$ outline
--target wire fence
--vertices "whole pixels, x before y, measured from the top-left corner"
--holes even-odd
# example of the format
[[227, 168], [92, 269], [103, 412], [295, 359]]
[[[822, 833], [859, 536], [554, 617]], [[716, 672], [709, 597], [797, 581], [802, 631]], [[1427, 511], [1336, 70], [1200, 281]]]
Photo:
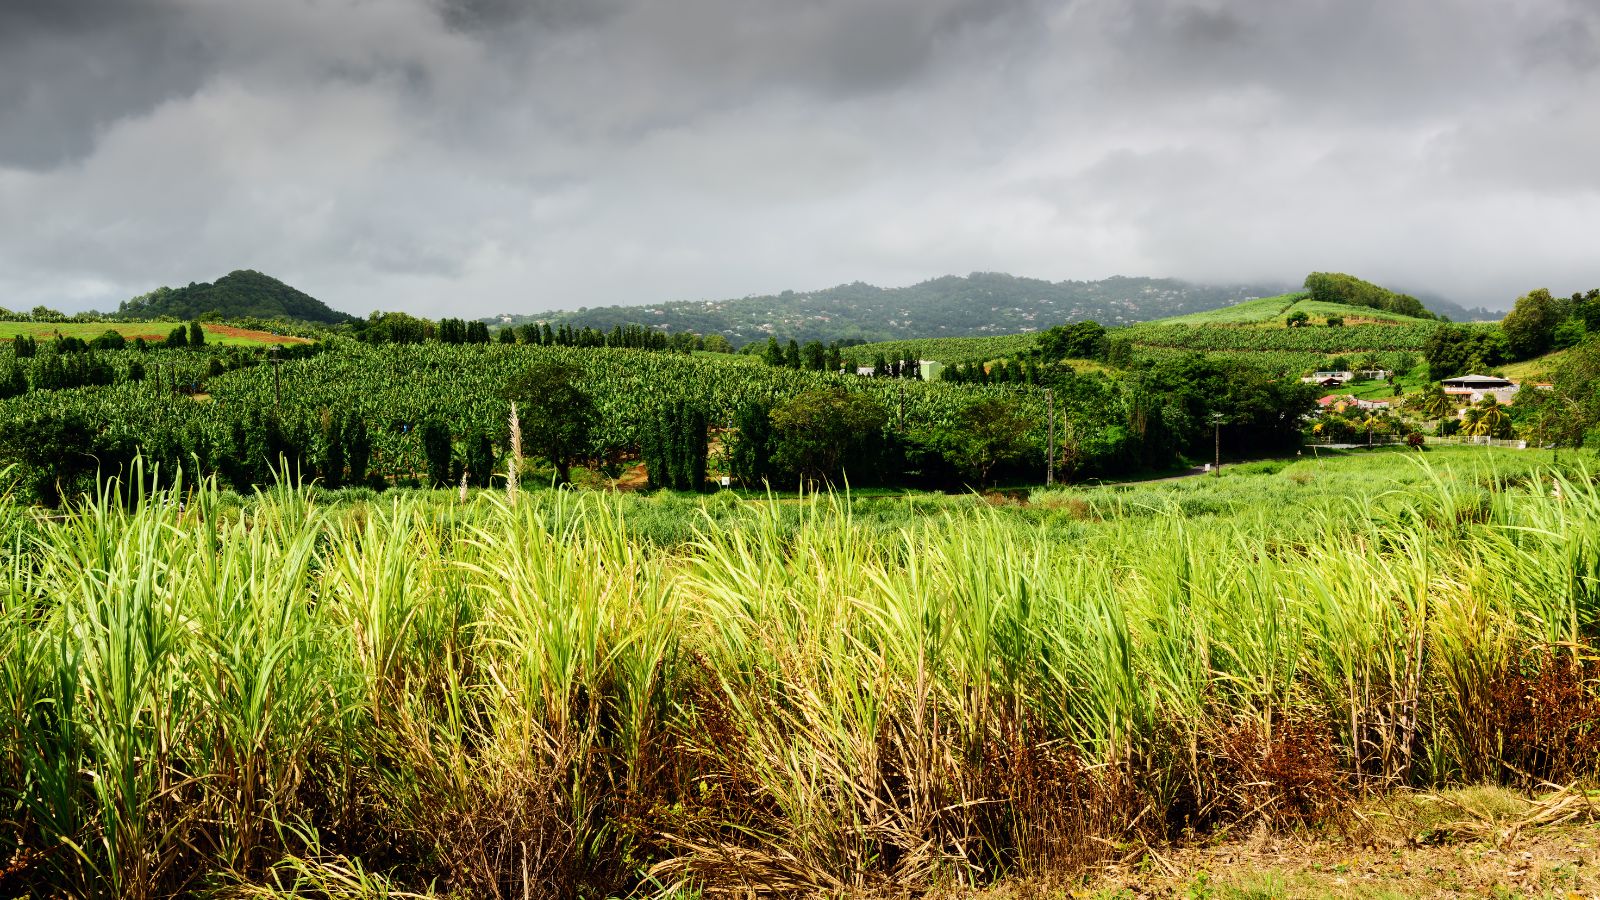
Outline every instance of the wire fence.
[[[1407, 440], [1404, 435], [1375, 433], [1370, 436], [1360, 435], [1349, 438], [1315, 438], [1307, 441], [1307, 446], [1326, 448], [1351, 448], [1390, 445], [1403, 443]], [[1529, 449], [1537, 446], [1524, 439], [1501, 439], [1484, 436], [1466, 436], [1460, 435], [1446, 436], [1428, 435], [1424, 438], [1428, 444], [1440, 444], [1494, 447], [1514, 449]]]
[[1483, 436], [1465, 436], [1461, 435], [1445, 436], [1435, 436], [1431, 435], [1427, 437], [1427, 443], [1487, 446], [1516, 449], [1530, 449], [1530, 443], [1523, 439], [1500, 439]]

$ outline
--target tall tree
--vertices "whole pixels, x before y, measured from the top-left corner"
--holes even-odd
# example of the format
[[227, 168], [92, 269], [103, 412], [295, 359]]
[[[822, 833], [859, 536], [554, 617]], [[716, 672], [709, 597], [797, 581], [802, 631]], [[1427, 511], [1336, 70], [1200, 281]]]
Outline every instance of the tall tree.
[[987, 486], [990, 475], [997, 466], [1019, 461], [1026, 455], [1039, 449], [1029, 440], [1033, 424], [1022, 412], [1014, 400], [998, 398], [983, 398], [971, 402], [955, 416], [952, 422], [937, 433], [936, 444], [947, 459], [963, 471], [977, 479], [980, 488]]
[[773, 462], [793, 472], [804, 481], [833, 480], [843, 472], [842, 463], [853, 448], [863, 443], [878, 440], [888, 419], [886, 411], [868, 395], [836, 388], [805, 391], [774, 408], [771, 414], [774, 442]]
[[368, 469], [371, 456], [371, 442], [365, 420], [358, 415], [351, 414], [342, 430], [345, 440], [345, 454], [349, 483], [356, 486], [364, 486], [368, 479]]
[[739, 407], [734, 414], [735, 431], [728, 449], [728, 462], [731, 476], [747, 487], [756, 487], [774, 480], [776, 473], [773, 463], [774, 441], [770, 406], [759, 402], [747, 402]]
[[1507, 346], [1513, 359], [1522, 360], [1542, 355], [1550, 351], [1557, 328], [1567, 316], [1570, 301], [1553, 297], [1549, 291], [1541, 288], [1532, 291], [1518, 298], [1513, 308], [1502, 320]]
[[448, 427], [438, 420], [431, 419], [423, 423], [420, 434], [429, 480], [433, 488], [449, 487], [451, 482], [452, 454], [451, 434]]
[[581, 371], [570, 364], [553, 360], [539, 360], [511, 380], [505, 391], [505, 397], [517, 403], [523, 440], [541, 452], [555, 467], [562, 483], [570, 482], [571, 464], [590, 450], [591, 435], [599, 416], [594, 400], [581, 386]]

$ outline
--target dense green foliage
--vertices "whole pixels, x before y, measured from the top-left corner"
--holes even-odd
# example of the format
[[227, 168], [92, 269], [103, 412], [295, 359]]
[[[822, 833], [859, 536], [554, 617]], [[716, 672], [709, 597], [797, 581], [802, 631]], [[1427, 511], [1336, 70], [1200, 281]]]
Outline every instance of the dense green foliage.
[[[577, 462], [608, 471], [643, 452], [653, 418], [680, 403], [719, 430], [752, 408], [770, 416], [785, 402], [807, 391], [844, 392], [882, 411], [881, 423], [856, 436], [832, 458], [787, 450], [774, 429], [743, 457], [742, 441], [729, 440], [727, 468], [748, 484], [845, 476], [855, 483], [960, 485], [959, 465], [941, 453], [940, 435], [978, 398], [1011, 398], [1030, 427], [1017, 461], [999, 466], [989, 477], [1038, 479], [1044, 470], [1046, 406], [1041, 388], [1024, 377], [982, 385], [875, 378], [765, 366], [752, 357], [429, 341], [376, 346], [335, 342], [316, 345], [326, 351], [271, 367], [231, 350], [123, 352], [111, 354], [128, 367], [112, 386], [26, 394], [0, 403], [0, 434], [8, 429], [20, 439], [57, 417], [86, 423], [79, 443], [42, 456], [2, 455], [0, 460], [22, 463], [17, 475], [29, 485], [58, 484], [67, 497], [89, 488], [97, 465], [107, 475], [123, 470], [139, 448], [166, 473], [195, 464], [241, 492], [271, 481], [276, 468], [323, 480], [381, 487], [415, 481], [456, 484], [464, 471], [483, 484], [487, 456], [501, 474], [509, 444], [510, 399], [517, 398], [527, 454], [549, 460], [563, 480]], [[1149, 382], [1150, 375], [1078, 376], [1063, 368], [1051, 372], [1061, 411], [1057, 429], [1072, 429], [1076, 474], [1103, 477], [1173, 464], [1177, 454], [1203, 447], [1208, 427], [1193, 421], [1196, 410], [1235, 402], [1221, 387], [1196, 400], [1174, 381]], [[1257, 453], [1254, 433], [1228, 427], [1222, 437], [1229, 455]], [[1304, 411], [1303, 398], [1265, 393], [1256, 398], [1291, 419]], [[1205, 369], [1211, 378], [1253, 385], [1255, 373], [1232, 378], [1220, 364]], [[534, 383], [506, 386], [532, 370], [561, 373]], [[140, 356], [153, 363], [143, 382], [131, 378]], [[35, 497], [53, 503], [59, 494], [35, 490]], [[172, 395], [175, 386], [196, 393], [196, 399]], [[1263, 409], [1240, 415], [1241, 421], [1269, 414]], [[355, 474], [357, 456], [364, 460], [364, 478]], [[350, 472], [332, 468], [341, 459]]]
[[[1436, 452], [1432, 469], [1398, 456], [1268, 465], [1184, 484], [1035, 492], [1027, 505], [995, 509], [972, 497], [778, 503], [530, 492], [517, 501], [437, 492], [329, 508], [310, 490], [275, 489], [244, 504], [207, 486], [139, 497], [110, 495], [55, 517], [0, 504], [0, 543], [9, 555], [0, 596], [0, 853], [10, 894], [144, 900], [193, 893], [246, 897], [672, 896], [688, 884], [708, 895], [921, 893], [1017, 875], [1051, 879], [1166, 838], [1335, 822], [1349, 802], [1393, 790], [1497, 781], [1529, 789], [1599, 776], [1600, 499], [1591, 470], [1536, 468], [1527, 453]], [[665, 545], [641, 534], [658, 526], [683, 537]]]
[[504, 396], [512, 405], [511, 414], [517, 421], [522, 439], [545, 456], [556, 468], [561, 482], [570, 481], [570, 468], [575, 460], [589, 454], [593, 445], [592, 436], [600, 420], [600, 414], [593, 397], [580, 383], [586, 373], [572, 362], [558, 359], [535, 358], [508, 380]]
[[1548, 390], [1536, 388], [1519, 392], [1510, 414], [1521, 432], [1541, 445], [1551, 444], [1557, 447], [1583, 447], [1600, 441], [1600, 333], [1570, 350], [1563, 356]]
[[1314, 272], [1307, 276], [1304, 285], [1314, 301], [1372, 308], [1417, 318], [1433, 318], [1433, 314], [1428, 311], [1418, 299], [1410, 295], [1397, 293], [1347, 274]]
[[699, 492], [707, 489], [708, 453], [708, 424], [704, 410], [682, 401], [663, 405], [645, 422], [642, 432], [640, 451], [650, 487]]
[[780, 469], [794, 472], [803, 483], [836, 482], [846, 475], [850, 462], [860, 461], [858, 471], [877, 469], [871, 456], [880, 443], [889, 416], [882, 405], [869, 396], [837, 386], [804, 391], [774, 406], [769, 413], [773, 438], [772, 462]]
[[276, 279], [253, 270], [237, 270], [211, 283], [194, 283], [178, 288], [163, 287], [124, 302], [119, 306], [119, 315], [125, 318], [227, 319], [252, 318], [269, 320], [281, 319], [334, 325], [354, 321], [354, 317], [334, 310], [321, 301], [289, 286]]
[[1502, 322], [1508, 355], [1514, 360], [1524, 360], [1575, 345], [1591, 334], [1600, 334], [1600, 289], [1594, 289], [1585, 294], [1574, 293], [1570, 298], [1554, 298], [1547, 289], [1538, 289], [1521, 296]]
[[1014, 402], [998, 398], [979, 398], [959, 412], [954, 422], [933, 435], [934, 443], [949, 461], [966, 475], [972, 478], [980, 488], [987, 484], [990, 473], [998, 466], [1019, 461], [1032, 451], [1028, 438], [1033, 425], [1020, 411]]
[[1484, 374], [1501, 363], [1509, 361], [1510, 355], [1504, 333], [1497, 328], [1478, 328], [1450, 325], [1435, 330], [1421, 348], [1432, 378], [1443, 379], [1471, 373]]
[[1051, 362], [1058, 362], [1064, 359], [1098, 359], [1107, 356], [1107, 330], [1098, 323], [1093, 321], [1083, 321], [1067, 325], [1055, 326], [1041, 333], [1038, 338], [1038, 346], [1044, 358]]

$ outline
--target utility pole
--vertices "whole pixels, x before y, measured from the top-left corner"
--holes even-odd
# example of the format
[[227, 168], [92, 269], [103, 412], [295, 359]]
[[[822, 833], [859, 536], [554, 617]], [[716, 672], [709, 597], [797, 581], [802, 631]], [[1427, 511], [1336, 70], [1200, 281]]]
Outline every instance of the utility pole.
[[274, 418], [278, 416], [282, 406], [281, 393], [281, 386], [279, 370], [281, 359], [280, 348], [274, 347], [271, 352], [271, 362], [273, 367], [274, 379], [275, 404], [274, 409]]
[[1223, 420], [1223, 416], [1219, 413], [1213, 413], [1211, 418], [1215, 431], [1215, 445], [1214, 472], [1220, 476], [1220, 426]]
[[1047, 434], [1047, 486], [1053, 485], [1054, 481], [1055, 459], [1054, 427], [1055, 421], [1053, 399], [1053, 390], [1048, 388], [1044, 391], [1047, 402], [1048, 417]]

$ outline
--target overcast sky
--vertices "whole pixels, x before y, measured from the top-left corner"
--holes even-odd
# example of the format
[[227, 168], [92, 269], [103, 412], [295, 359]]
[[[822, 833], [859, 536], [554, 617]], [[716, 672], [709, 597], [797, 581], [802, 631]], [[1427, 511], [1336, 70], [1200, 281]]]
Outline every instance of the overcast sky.
[[0, 306], [106, 309], [158, 285], [210, 280], [234, 268], [257, 268], [355, 314], [379, 308], [458, 315], [758, 294], [862, 280], [888, 286], [983, 269], [1058, 280], [1124, 274], [1212, 280], [1297, 279], [1316, 268], [1501, 308], [1532, 286], [1566, 292], [1600, 286], [1600, 0], [1263, 0], [1259, 2], [942, 0], [0, 0]]

